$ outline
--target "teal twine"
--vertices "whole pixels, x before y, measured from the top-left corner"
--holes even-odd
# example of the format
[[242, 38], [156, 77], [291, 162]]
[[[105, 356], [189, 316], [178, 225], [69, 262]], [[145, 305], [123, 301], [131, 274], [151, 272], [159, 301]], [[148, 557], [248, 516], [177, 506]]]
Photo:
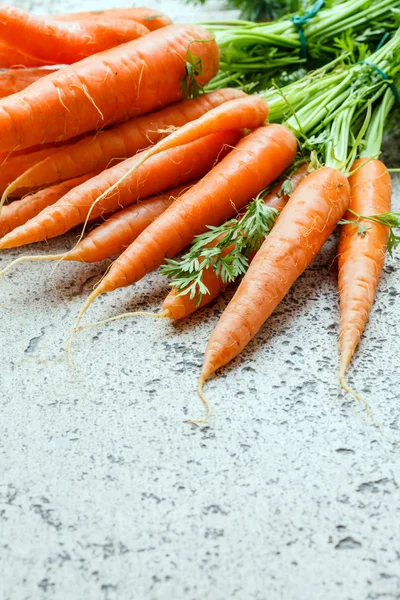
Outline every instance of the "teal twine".
[[359, 64], [365, 64], [372, 68], [376, 70], [381, 77], [386, 81], [388, 85], [391, 89], [394, 95], [395, 99], [396, 105], [400, 105], [400, 95], [398, 90], [394, 83], [391, 80], [387, 73], [386, 73], [373, 63], [366, 60], [362, 61], [360, 61]]
[[387, 31], [382, 37], [378, 45], [377, 46], [376, 50], [379, 50], [386, 42], [390, 36], [390, 35]]
[[304, 32], [303, 26], [310, 20], [323, 8], [325, 4], [325, 0], [316, 0], [316, 1], [307, 13], [302, 16], [296, 15], [290, 18], [290, 19], [296, 27], [298, 32], [301, 44], [301, 57], [306, 59], [307, 55], [307, 43], [306, 38]]

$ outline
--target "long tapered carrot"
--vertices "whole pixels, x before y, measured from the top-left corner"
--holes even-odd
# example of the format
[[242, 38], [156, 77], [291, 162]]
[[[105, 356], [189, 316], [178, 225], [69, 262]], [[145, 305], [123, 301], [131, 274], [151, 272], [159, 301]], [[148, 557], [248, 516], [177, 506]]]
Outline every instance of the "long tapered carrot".
[[205, 231], [208, 225], [218, 225], [244, 206], [288, 167], [295, 156], [297, 144], [294, 136], [289, 129], [280, 125], [268, 125], [257, 129], [239, 142], [235, 148], [198, 183], [176, 201], [141, 234], [113, 264], [108, 273], [87, 300], [78, 317], [75, 330], [78, 326], [81, 318], [93, 301], [102, 294], [138, 281], [146, 274], [161, 265], [165, 257], [172, 257], [192, 241], [194, 236]]
[[0, 236], [3, 236], [24, 224], [35, 217], [45, 208], [52, 205], [75, 187], [80, 185], [95, 175], [92, 173], [58, 184], [54, 185], [15, 201], [4, 207], [0, 217]]
[[[341, 229], [338, 259], [339, 269], [340, 317], [340, 379], [346, 390], [345, 373], [364, 330], [375, 296], [378, 282], [384, 264], [386, 248], [390, 229], [381, 224], [365, 220], [365, 225], [369, 228], [364, 237], [359, 236], [357, 226], [343, 225]], [[367, 215], [389, 212], [391, 202], [391, 178], [385, 166], [381, 161], [362, 158], [354, 162], [353, 169], [358, 169], [350, 178], [351, 198], [349, 208], [361, 215]], [[349, 220], [356, 218], [349, 212], [345, 218]]]
[[142, 24], [132, 20], [93, 19], [89, 20], [58, 22], [37, 16], [16, 7], [4, 5], [0, 5], [0, 38], [10, 46], [29, 56], [45, 60], [49, 64], [71, 64], [98, 53], [142, 37], [149, 33], [148, 29]]
[[26, 188], [47, 185], [62, 179], [69, 179], [93, 170], [99, 170], [105, 168], [115, 159], [121, 159], [131, 157], [139, 151], [158, 141], [167, 135], [170, 127], [179, 127], [198, 118], [213, 108], [235, 98], [246, 97], [243, 91], [232, 88], [228, 88], [204, 94], [196, 100], [188, 100], [174, 104], [156, 112], [127, 121], [99, 134], [82, 139], [78, 143], [71, 145], [32, 167], [15, 180], [4, 193], [4, 197], [14, 190], [20, 187]]
[[236, 293], [221, 317], [211, 336], [206, 349], [204, 361], [199, 383], [199, 392], [203, 399], [202, 388], [206, 379], [215, 371], [229, 362], [241, 352], [258, 331], [286, 294], [291, 286], [311, 262], [334, 229], [347, 208], [350, 198], [350, 192], [348, 180], [341, 172], [331, 168], [321, 168], [304, 179], [291, 197], [274, 227], [253, 260]]
[[131, 8], [118, 8], [95, 11], [81, 12], [60, 14], [48, 15], [48, 18], [58, 21], [77, 21], [85, 19], [91, 19], [98, 18], [103, 20], [112, 19], [132, 20], [140, 23], [145, 26], [151, 31], [153, 31], [172, 24], [172, 20], [165, 14], [155, 9], [151, 9], [146, 7], [133, 7]]
[[[159, 316], [166, 317], [177, 320], [185, 317], [211, 302], [227, 285], [217, 273], [210, 267], [203, 271], [202, 281], [210, 292], [202, 295], [200, 303], [198, 303], [196, 297], [191, 298], [189, 294], [181, 295], [181, 290], [173, 287], [163, 303], [162, 310]], [[283, 181], [275, 185], [269, 194], [266, 195], [264, 199], [265, 204], [280, 211], [284, 208], [289, 199], [288, 195], [282, 192]], [[308, 173], [308, 165], [304, 164], [295, 171], [291, 176], [292, 191], [295, 190]], [[225, 253], [229, 252], [234, 248], [228, 247]]]
[[20, 91], [47, 75], [55, 71], [54, 70], [48, 69], [8, 69], [8, 70], [0, 72], [0, 99]]
[[9, 248], [52, 238], [62, 234], [78, 224], [83, 223], [90, 213], [91, 219], [117, 210], [135, 202], [139, 199], [148, 197], [162, 191], [203, 176], [208, 172], [219, 157], [224, 155], [238, 140], [241, 134], [237, 131], [226, 131], [203, 138], [197, 141], [162, 153], [154, 157], [134, 173], [135, 177], [119, 187], [118, 194], [108, 195], [92, 212], [91, 208], [96, 197], [118, 179], [140, 158], [140, 154], [136, 157], [127, 160], [105, 171], [69, 192], [55, 204], [42, 211], [36, 218], [29, 221], [0, 240], [0, 248]]
[[198, 57], [202, 65], [202, 71], [195, 79], [199, 85], [203, 85], [217, 73], [219, 62], [219, 51], [216, 42], [207, 30], [197, 25], [172, 25], [150, 33], [142, 38], [93, 56], [49, 75], [20, 92], [0, 101], [0, 152], [26, 148], [38, 144], [64, 140], [101, 127], [159, 109], [182, 98], [182, 82], [187, 76], [187, 63], [192, 55]]

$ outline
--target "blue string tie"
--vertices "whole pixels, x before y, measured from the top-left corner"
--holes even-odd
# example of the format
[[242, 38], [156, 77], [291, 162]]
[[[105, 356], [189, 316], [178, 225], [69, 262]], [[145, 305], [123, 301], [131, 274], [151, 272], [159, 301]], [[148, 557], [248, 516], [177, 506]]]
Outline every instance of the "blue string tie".
[[382, 70], [376, 65], [373, 63], [366, 60], [362, 61], [361, 60], [359, 64], [365, 64], [377, 71], [380, 76], [385, 80], [392, 91], [394, 95], [395, 99], [396, 105], [400, 105], [400, 95], [398, 90], [389, 75]]
[[303, 27], [310, 20], [325, 6], [325, 0], [316, 0], [316, 1], [307, 13], [306, 12], [303, 16], [297, 15], [290, 17], [290, 19], [296, 27], [298, 32], [301, 44], [301, 58], [307, 58], [307, 43], [306, 38]]

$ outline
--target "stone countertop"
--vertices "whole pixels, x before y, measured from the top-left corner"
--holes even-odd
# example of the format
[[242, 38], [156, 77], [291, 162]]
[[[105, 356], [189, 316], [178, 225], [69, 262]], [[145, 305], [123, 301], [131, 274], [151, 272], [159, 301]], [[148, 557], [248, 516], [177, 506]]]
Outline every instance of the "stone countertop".
[[[73, 346], [74, 367], [65, 359], [64, 348], [77, 311], [108, 263], [97, 265], [62, 264], [54, 271], [47, 263], [25, 264], [11, 272], [0, 284], [1, 394], [2, 433], [0, 447], [0, 599], [5, 600], [367, 600], [400, 599], [400, 469], [399, 422], [400, 344], [398, 310], [400, 287], [398, 259], [387, 259], [369, 324], [349, 372], [349, 381], [368, 398], [376, 421], [366, 418], [361, 406], [340, 391], [338, 384], [338, 311], [336, 251], [337, 238], [333, 236], [244, 353], [206, 386], [216, 414], [210, 429], [183, 424], [183, 419], [203, 414], [194, 389], [207, 339], [230, 294], [185, 322], [176, 324], [137, 318], [80, 333]], [[156, 271], [137, 285], [100, 298], [88, 313], [91, 321], [130, 309], [158, 310], [167, 290], [166, 282]], [[169, 1], [153, 4], [180, 21], [217, 17], [219, 4], [210, 2], [211, 12]], [[107, 8], [112, 3], [70, 0], [56, 6], [59, 11]], [[55, 10], [55, 3], [19, 0], [17, 5], [43, 13]], [[53, 254], [71, 247], [72, 235], [47, 243]], [[23, 249], [1, 253], [0, 266], [27, 251]], [[394, 176], [394, 208], [400, 211], [400, 178]], [[393, 157], [397, 160], [398, 146], [391, 144]]]

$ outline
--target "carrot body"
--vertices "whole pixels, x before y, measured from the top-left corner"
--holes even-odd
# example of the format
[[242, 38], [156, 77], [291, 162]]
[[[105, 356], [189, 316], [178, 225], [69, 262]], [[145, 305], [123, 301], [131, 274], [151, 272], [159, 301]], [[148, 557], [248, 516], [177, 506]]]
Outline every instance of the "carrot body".
[[157, 10], [144, 7], [131, 7], [133, 8], [110, 9], [106, 10], [48, 15], [48, 18], [58, 21], [78, 21], [86, 19], [90, 19], [101, 18], [102, 20], [113, 19], [133, 20], [140, 23], [145, 26], [151, 31], [153, 31], [172, 24], [172, 20], [165, 14]]
[[239, 142], [237, 146], [197, 184], [182, 196], [145, 230], [114, 263], [109, 272], [96, 289], [94, 293], [98, 295], [136, 282], [146, 274], [161, 265], [165, 257], [172, 257], [189, 244], [196, 235], [204, 232], [208, 225], [219, 225], [244, 206], [257, 194], [289, 166], [296, 153], [296, 141], [292, 133], [285, 127], [278, 125], [269, 125], [260, 128]]
[[61, 198], [72, 189], [93, 176], [93, 174], [88, 174], [50, 187], [31, 195], [25, 196], [22, 200], [17, 200], [4, 207], [0, 216], [0, 236], [3, 236], [24, 224], [35, 217], [45, 208], [53, 204]]
[[304, 179], [291, 197], [271, 232], [256, 255], [231, 302], [225, 310], [211, 336], [206, 351], [201, 377], [202, 383], [214, 371], [231, 361], [250, 341], [286, 294], [291, 286], [311, 262], [331, 233], [347, 208], [350, 197], [349, 185], [346, 177], [339, 171], [329, 168], [321, 168]]
[[54, 73], [33, 84], [23, 91], [0, 101], [0, 152], [24, 148], [38, 144], [64, 140], [118, 121], [156, 110], [182, 98], [181, 82], [186, 75], [186, 64], [188, 49], [202, 60], [203, 73], [195, 79], [202, 86], [217, 73], [219, 61], [219, 51], [215, 41], [207, 30], [197, 25], [172, 25], [153, 32], [140, 39], [93, 56]]
[[6, 42], [0, 40], [0, 68], [31, 68], [43, 66], [47, 66], [47, 62], [41, 60], [37, 58], [27, 56], [15, 48], [10, 47]]
[[94, 54], [137, 39], [150, 32], [144, 25], [132, 20], [101, 20], [97, 19], [66, 22], [58, 22], [37, 16], [18, 8], [0, 4], [0, 36], [8, 45], [29, 56], [44, 60], [51, 64], [71, 64]]
[[[358, 235], [356, 226], [348, 225], [343, 225], [341, 229], [338, 260], [339, 266], [339, 285], [341, 318], [340, 325], [340, 346], [341, 350], [340, 367], [340, 377], [343, 377], [364, 330], [375, 295], [379, 278], [384, 264], [386, 247], [390, 229], [380, 224], [366, 221], [365, 225], [370, 228], [364, 237]], [[391, 197], [391, 178], [384, 164], [378, 160], [371, 160], [350, 177], [351, 200], [349, 208], [358, 213], [366, 216], [390, 211]], [[358, 167], [367, 160], [362, 158], [355, 162], [353, 168]], [[354, 220], [355, 216], [348, 212], [344, 218]]]
[[[196, 298], [191, 299], [189, 294], [180, 295], [180, 290], [173, 287], [163, 303], [162, 311], [165, 316], [174, 319], [184, 318], [195, 311], [211, 302], [228, 285], [222, 281], [220, 276], [216, 274], [215, 270], [211, 268], [204, 269], [203, 282], [209, 291], [209, 294], [203, 294], [200, 302], [198, 305]], [[289, 196], [281, 193], [283, 183], [281, 182], [275, 185], [269, 194], [263, 200], [269, 206], [281, 211], [289, 200]], [[292, 190], [294, 191], [307, 174], [308, 165], [304, 164], [291, 176], [292, 186]], [[234, 247], [226, 248], [226, 254], [230, 252]]]
[[51, 69], [10, 69], [0, 73], [0, 98], [8, 96], [24, 89], [36, 81], [53, 72]]
[[246, 96], [242, 91], [231, 88], [228, 88], [204, 94], [197, 100], [188, 100], [171, 105], [159, 111], [130, 120], [93, 136], [87, 137], [75, 144], [69, 146], [28, 170], [12, 184], [11, 189], [37, 187], [64, 179], [68, 179], [95, 170], [100, 170], [109, 166], [112, 160], [131, 157], [139, 151], [158, 141], [167, 134], [169, 127], [180, 127], [188, 122], [196, 119], [213, 108], [229, 100]]
[[[214, 163], [223, 152], [225, 145], [231, 146], [236, 143], [240, 136], [240, 132], [223, 132], [157, 155], [135, 172], [135, 177], [121, 184], [116, 194], [106, 196], [91, 213], [91, 219], [130, 205], [141, 198], [145, 198], [162, 191], [202, 176], [210, 170]], [[62, 234], [77, 225], [85, 221], [94, 202], [101, 192], [107, 189], [129, 169], [141, 157], [139, 156], [127, 160], [101, 173], [92, 179], [72, 190], [53, 206], [46, 209], [35, 218], [0, 240], [0, 248], [8, 248], [45, 240]]]

